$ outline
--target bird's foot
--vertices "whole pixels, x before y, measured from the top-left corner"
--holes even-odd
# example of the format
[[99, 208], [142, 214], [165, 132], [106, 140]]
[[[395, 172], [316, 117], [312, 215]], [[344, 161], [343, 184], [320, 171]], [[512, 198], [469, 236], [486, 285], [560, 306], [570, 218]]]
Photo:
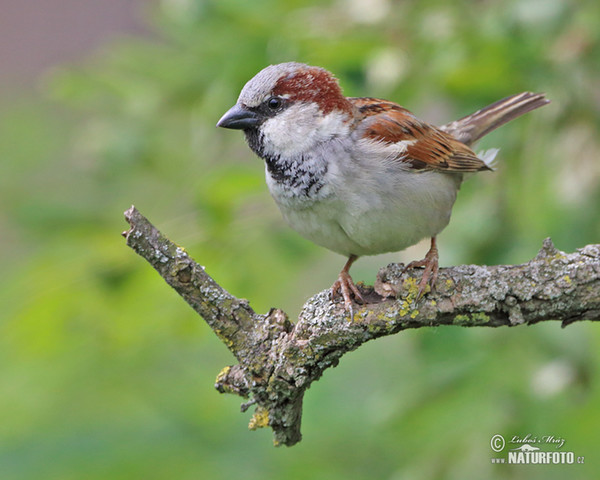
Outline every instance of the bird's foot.
[[356, 256], [351, 256], [339, 275], [337, 279], [332, 286], [330, 296], [332, 301], [334, 299], [339, 289], [344, 300], [345, 310], [350, 313], [352, 320], [353, 318], [353, 304], [352, 297], [353, 295], [355, 300], [363, 304], [366, 303], [357, 287], [354, 283], [348, 271], [352, 263], [356, 260]]
[[439, 260], [438, 251], [436, 245], [435, 238], [432, 238], [430, 249], [423, 260], [415, 261], [408, 264], [404, 269], [403, 273], [410, 269], [420, 267], [424, 267], [425, 269], [423, 273], [421, 281], [419, 283], [417, 296], [415, 300], [418, 301], [423, 295], [428, 284], [432, 290], [437, 280], [439, 267]]

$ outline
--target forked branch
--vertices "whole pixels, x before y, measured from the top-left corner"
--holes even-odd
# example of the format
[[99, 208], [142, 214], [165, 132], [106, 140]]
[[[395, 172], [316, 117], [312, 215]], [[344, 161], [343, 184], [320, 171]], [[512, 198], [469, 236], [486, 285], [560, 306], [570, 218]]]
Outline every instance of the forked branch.
[[241, 405], [244, 412], [252, 403], [256, 405], [249, 428], [272, 427], [275, 445], [293, 445], [301, 439], [300, 429], [303, 395], [312, 382], [319, 379], [325, 369], [336, 365], [342, 355], [357, 348], [366, 341], [407, 329], [443, 325], [500, 327], [530, 324], [550, 320], [560, 320], [564, 326], [577, 320], [600, 320], [600, 245], [589, 245], [570, 254], [558, 251], [548, 238], [536, 257], [526, 264], [503, 266], [483, 266], [467, 265], [441, 269], [434, 290], [415, 303], [418, 282], [421, 272], [415, 270], [403, 275], [401, 265], [392, 264], [380, 270], [374, 287], [361, 286], [361, 292], [368, 304], [357, 307], [351, 320], [340, 302], [331, 303], [328, 290], [319, 293], [307, 301], [296, 323], [291, 323], [284, 312], [275, 308], [265, 314], [257, 314], [245, 300], [234, 297], [211, 278], [186, 252], [163, 235], [133, 206], [124, 213], [131, 228], [124, 234], [128, 245], [149, 262], [158, 272], [201, 316], [235, 356], [239, 364], [223, 368], [217, 377], [215, 388], [221, 392], [234, 393], [250, 400]]

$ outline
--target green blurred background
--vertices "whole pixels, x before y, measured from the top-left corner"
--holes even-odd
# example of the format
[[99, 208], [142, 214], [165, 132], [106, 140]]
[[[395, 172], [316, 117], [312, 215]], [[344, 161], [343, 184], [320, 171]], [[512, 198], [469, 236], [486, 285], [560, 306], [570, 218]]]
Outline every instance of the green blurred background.
[[[218, 395], [213, 386], [215, 375], [234, 359], [196, 314], [122, 240], [123, 211], [133, 203], [172, 239], [186, 248], [213, 277], [236, 296], [248, 298], [257, 312], [280, 306], [294, 318], [308, 296], [331, 285], [345, 259], [310, 244], [285, 226], [264, 184], [262, 163], [246, 148], [241, 134], [213, 127], [248, 79], [267, 64], [295, 60], [322, 66], [336, 73], [347, 95], [385, 97], [399, 102], [430, 122], [445, 123], [514, 92], [545, 91], [553, 103], [485, 137], [480, 148], [500, 146], [498, 172], [481, 174], [464, 183], [450, 225], [439, 238], [441, 265], [519, 263], [534, 257], [548, 235], [565, 252], [600, 240], [600, 5], [597, 1], [553, 0], [424, 1], [360, 0], [315, 1], [163, 0], [134, 5], [137, 21], [104, 38], [67, 65], [55, 60], [37, 76], [34, 87], [7, 80], [0, 93], [0, 479], [350, 479], [529, 479], [598, 478], [600, 474], [600, 326], [581, 322], [563, 329], [556, 323], [511, 329], [430, 328], [371, 342], [345, 357], [306, 393], [302, 442], [293, 448], [273, 448], [270, 430], [247, 431], [250, 412], [239, 414], [240, 397]], [[585, 465], [543, 466], [492, 465], [492, 435], [554, 435], [567, 440], [563, 449], [585, 457]], [[355, 280], [373, 281], [379, 266], [421, 258], [428, 246], [424, 243], [403, 253], [360, 259], [352, 270]], [[71, 0], [35, 7], [42, 25], [77, 8]], [[71, 20], [71, 30], [45, 31], [49, 39], [92, 28], [94, 16]], [[39, 36], [40, 29], [10, 23], [5, 14], [3, 28], [18, 29], [24, 38]], [[3, 43], [5, 53], [17, 46]], [[66, 43], [77, 46], [77, 34]]]

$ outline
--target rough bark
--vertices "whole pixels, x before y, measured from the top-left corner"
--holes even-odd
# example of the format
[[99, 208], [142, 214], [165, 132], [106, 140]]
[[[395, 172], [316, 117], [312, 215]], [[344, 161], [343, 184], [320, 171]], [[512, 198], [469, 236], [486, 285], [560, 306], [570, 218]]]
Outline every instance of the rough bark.
[[132, 228], [123, 233], [129, 246], [150, 263], [158, 272], [201, 316], [235, 356], [239, 364], [226, 367], [218, 374], [215, 386], [219, 392], [236, 394], [250, 400], [242, 404], [242, 412], [255, 403], [255, 411], [249, 425], [251, 429], [269, 426], [273, 429], [275, 445], [293, 445], [301, 439], [300, 429], [303, 397], [306, 390], [328, 368], [336, 365], [342, 355], [357, 348], [366, 341], [407, 329], [442, 325], [499, 327], [530, 324], [550, 320], [560, 320], [563, 326], [579, 320], [597, 321], [600, 317], [600, 245], [589, 245], [569, 255], [557, 250], [548, 238], [534, 259], [522, 265], [494, 266], [466, 265], [441, 269], [434, 290], [415, 303], [420, 270], [403, 274], [402, 265], [392, 264], [380, 270], [374, 287], [360, 286], [361, 293], [368, 303], [357, 307], [352, 318], [343, 308], [343, 302], [330, 300], [328, 291], [320, 292], [306, 302], [296, 323], [291, 322], [285, 312], [275, 308], [264, 314], [255, 313], [246, 301], [234, 297], [218, 284], [180, 247], [171, 242], [132, 206], [124, 215]]

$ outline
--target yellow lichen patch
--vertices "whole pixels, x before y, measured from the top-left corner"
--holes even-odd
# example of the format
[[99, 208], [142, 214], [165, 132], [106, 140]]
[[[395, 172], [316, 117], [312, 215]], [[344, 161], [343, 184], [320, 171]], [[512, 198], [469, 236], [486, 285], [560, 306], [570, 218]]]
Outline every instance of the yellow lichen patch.
[[[406, 297], [401, 300], [399, 298], [399, 308], [398, 313], [402, 316], [411, 316], [409, 317], [414, 318], [419, 314], [418, 310], [412, 308], [414, 302], [418, 295], [418, 284], [414, 278], [408, 278], [403, 281], [403, 289], [406, 293]], [[429, 289], [429, 286], [426, 287]]]
[[410, 309], [410, 305], [406, 300], [402, 300], [400, 304], [399, 313], [401, 316], [405, 316], [409, 313]]
[[267, 410], [259, 406], [258, 405], [249, 423], [248, 428], [251, 430], [255, 430], [259, 428], [263, 428], [268, 427], [269, 423], [269, 415]]
[[381, 331], [383, 325], [388, 323], [394, 320], [396, 316], [387, 310], [381, 310], [374, 312], [369, 312], [364, 320], [364, 324], [367, 326], [367, 330], [371, 333], [375, 333]]
[[[403, 280], [403, 288], [407, 293], [406, 297], [406, 301], [412, 303], [416, 298], [418, 294], [418, 285], [416, 279], [410, 277]], [[427, 288], [426, 291], [430, 291]], [[429, 284], [427, 287], [429, 288]]]
[[546, 264], [551, 264], [551, 263], [559, 260], [563, 260], [567, 258], [565, 254], [562, 252], [558, 251], [557, 253], [551, 256], [547, 257], [546, 256], [545, 262], [546, 260]]
[[222, 383], [225, 379], [226, 377], [229, 373], [231, 369], [231, 366], [226, 366], [219, 372], [216, 378], [215, 382], [218, 384]]

